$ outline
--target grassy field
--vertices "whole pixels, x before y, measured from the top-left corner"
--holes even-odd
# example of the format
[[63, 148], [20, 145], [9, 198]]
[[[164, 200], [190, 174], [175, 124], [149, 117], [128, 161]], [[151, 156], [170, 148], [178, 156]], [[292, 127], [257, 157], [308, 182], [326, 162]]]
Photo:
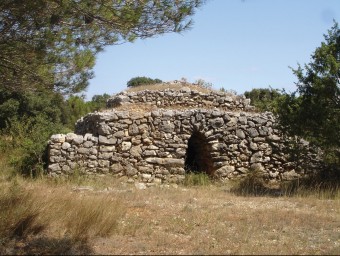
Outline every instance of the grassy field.
[[236, 193], [238, 184], [213, 184], [209, 182], [195, 182], [204, 185], [193, 186], [193, 180], [181, 185], [171, 185], [139, 189], [133, 184], [123, 183], [112, 178], [98, 178], [94, 180], [76, 176], [66, 180], [53, 180], [46, 178], [32, 180], [9, 174], [9, 167], [2, 164], [0, 179], [0, 254], [7, 254], [329, 254], [340, 255], [340, 190], [316, 190], [277, 195], [264, 193], [260, 196], [255, 196], [250, 193]]

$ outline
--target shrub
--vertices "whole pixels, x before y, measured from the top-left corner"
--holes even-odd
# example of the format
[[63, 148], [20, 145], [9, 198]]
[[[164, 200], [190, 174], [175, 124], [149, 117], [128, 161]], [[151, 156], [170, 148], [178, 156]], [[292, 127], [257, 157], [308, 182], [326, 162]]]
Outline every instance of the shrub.
[[[3, 132], [6, 136], [7, 143], [0, 143], [2, 151], [5, 151], [10, 157], [9, 159], [11, 164], [22, 174], [26, 176], [36, 177], [43, 173], [43, 168], [46, 161], [46, 148], [49, 137], [54, 133], [62, 131], [62, 126], [53, 122], [47, 117], [43, 115], [39, 115], [35, 117], [29, 117], [25, 116], [19, 119], [17, 118], [11, 118], [7, 123], [7, 127]], [[5, 140], [5, 136], [2, 136], [1, 140]]]
[[107, 101], [111, 96], [109, 94], [105, 93], [102, 95], [94, 95], [92, 98], [91, 103], [90, 101], [92, 111], [98, 111], [107, 107], [106, 106]]
[[76, 121], [82, 117], [83, 116], [90, 112], [95, 108], [91, 106], [92, 102], [87, 102], [84, 100], [84, 96], [70, 96], [65, 102], [63, 108], [63, 119], [62, 121], [65, 126], [72, 130], [74, 130]]
[[153, 79], [146, 77], [135, 77], [131, 79], [127, 82], [127, 87], [133, 87], [143, 85], [148, 85], [153, 84], [162, 83], [162, 80], [158, 79]]
[[270, 87], [271, 88], [265, 88], [253, 89], [249, 92], [247, 91], [244, 93], [245, 97], [251, 100], [251, 104], [256, 107], [259, 111], [270, 111], [275, 112], [277, 108], [278, 103], [278, 99], [281, 97], [281, 93], [276, 89], [274, 89]]

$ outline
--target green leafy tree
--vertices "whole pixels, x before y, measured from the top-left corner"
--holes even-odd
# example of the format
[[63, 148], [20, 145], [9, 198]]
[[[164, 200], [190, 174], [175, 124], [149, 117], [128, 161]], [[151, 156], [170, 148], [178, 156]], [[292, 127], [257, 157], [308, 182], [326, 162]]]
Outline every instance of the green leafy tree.
[[0, 129], [5, 129], [9, 121], [14, 118], [18, 120], [25, 115], [28, 118], [34, 118], [42, 115], [46, 117], [49, 121], [56, 123], [60, 123], [62, 118], [62, 109], [64, 105], [64, 99], [62, 95], [58, 93], [52, 92], [48, 90], [44, 90], [40, 92], [35, 92], [35, 93], [28, 91], [27, 92], [15, 91], [6, 90], [6, 88], [0, 87]]
[[86, 102], [83, 96], [70, 96], [66, 101], [62, 95], [57, 93], [48, 91], [44, 93], [37, 93], [27, 92], [23, 93], [6, 91], [2, 88], [0, 91], [0, 101], [3, 102], [0, 106], [0, 152], [9, 154], [9, 160], [23, 175], [37, 176], [43, 172], [43, 166], [46, 161], [46, 148], [49, 137], [55, 133], [73, 131], [75, 123], [81, 116], [98, 109], [105, 107], [106, 103], [106, 99], [110, 97], [108, 94], [93, 96], [92, 101]]
[[34, 93], [30, 92], [11, 92], [0, 87], [0, 151], [2, 155], [7, 155], [8, 159], [22, 174], [35, 176], [42, 172], [45, 159], [45, 150], [49, 138], [53, 133], [57, 133], [63, 131], [62, 118], [62, 108], [64, 105], [64, 98], [59, 94], [48, 91], [43, 93], [39, 92]]
[[92, 71], [95, 61], [95, 55], [108, 45], [119, 44], [139, 38], [143, 39], [170, 32], [180, 32], [189, 28], [192, 23], [190, 18], [198, 7], [202, 5], [203, 0], [180, 0], [176, 1], [162, 0], [147, 0], [139, 1], [121, 0], [117, 1], [103, 0], [1, 0], [0, 4], [0, 78], [2, 82], [2, 86], [10, 90], [29, 90], [34, 91], [46, 88], [64, 93], [76, 93], [86, 89], [88, 81], [93, 75]]
[[111, 97], [109, 94], [105, 93], [102, 95], [94, 95], [91, 100], [91, 103], [90, 101], [92, 111], [98, 111], [102, 109], [106, 108], [106, 104], [107, 100]]
[[[0, 133], [0, 146], [11, 144], [11, 150], [23, 151], [12, 156], [17, 157], [16, 166], [27, 167], [31, 172], [43, 163], [42, 150], [46, 145], [49, 136], [53, 133], [59, 132], [63, 124], [71, 128], [74, 121], [82, 115], [99, 106], [99, 99], [94, 103], [85, 103], [83, 98], [75, 97], [70, 97], [65, 101], [64, 96], [69, 96], [83, 91], [88, 85], [89, 79], [93, 77], [93, 68], [95, 61], [96, 54], [103, 50], [105, 46], [131, 42], [139, 38], [143, 39], [170, 32], [180, 32], [190, 28], [192, 22], [190, 18], [198, 7], [202, 5], [204, 0], [180, 0], [176, 1], [162, 0], [144, 0], [140, 1], [120, 0], [115, 1], [105, 0], [1, 0], [0, 4]], [[10, 152], [7, 147], [4, 152]]]
[[44, 166], [47, 161], [47, 153], [46, 149], [48, 140], [53, 133], [66, 132], [65, 128], [59, 123], [54, 122], [44, 114], [39, 114], [34, 117], [23, 116], [19, 119], [15, 117], [10, 118], [5, 130], [1, 130], [6, 133], [7, 141], [4, 142], [0, 136], [0, 151], [9, 155], [9, 159], [11, 164], [16, 167], [17, 171], [26, 176], [36, 177], [43, 174], [43, 170]]
[[311, 62], [307, 64], [303, 68], [299, 65], [297, 69], [292, 69], [298, 80], [297, 84], [297, 91], [291, 94], [286, 93], [280, 102], [280, 107], [278, 110], [279, 117], [281, 124], [289, 134], [302, 137], [325, 150], [329, 161], [340, 164], [340, 66], [340, 31], [338, 23], [334, 22], [334, 26], [328, 31], [328, 34], [324, 35], [325, 41], [315, 51], [311, 57]]
[[281, 94], [278, 90], [271, 88], [260, 88], [258, 89], [252, 89], [251, 91], [247, 91], [244, 93], [245, 97], [250, 99], [251, 101], [251, 105], [255, 106], [259, 111], [268, 111], [275, 112], [277, 109], [278, 99], [280, 98]]
[[85, 101], [85, 95], [79, 96], [70, 96], [65, 102], [62, 109], [62, 122], [64, 126], [71, 130], [74, 130], [76, 121], [90, 112], [97, 111], [106, 108], [106, 101], [110, 98], [109, 94], [104, 93], [103, 95], [94, 95], [91, 101]]
[[63, 113], [63, 124], [68, 128], [71, 130], [74, 130], [74, 126], [77, 120], [81, 118], [83, 116], [92, 111], [91, 105], [90, 102], [86, 102], [84, 99], [84, 96], [70, 96], [66, 101], [64, 106]]
[[158, 79], [154, 79], [147, 77], [135, 77], [131, 79], [127, 82], [127, 87], [133, 87], [142, 85], [146, 85], [162, 83], [162, 80]]

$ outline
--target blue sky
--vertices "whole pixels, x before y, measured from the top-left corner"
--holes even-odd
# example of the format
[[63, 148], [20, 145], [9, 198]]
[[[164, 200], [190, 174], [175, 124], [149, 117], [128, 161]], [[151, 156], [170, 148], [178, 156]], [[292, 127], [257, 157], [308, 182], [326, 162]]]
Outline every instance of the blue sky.
[[297, 68], [297, 63], [303, 64], [309, 62], [311, 55], [324, 39], [323, 35], [333, 26], [333, 19], [340, 23], [340, 0], [209, 0], [193, 16], [194, 24], [192, 29], [181, 34], [170, 34], [115, 46], [107, 47], [104, 52], [99, 54], [94, 70], [95, 78], [91, 80], [86, 95], [89, 101], [93, 95], [102, 93], [114, 94], [126, 89], [126, 82], [135, 76], [145, 76], [153, 78], [158, 78], [164, 81], [178, 80], [184, 77], [190, 82], [202, 79], [212, 83], [215, 89], [223, 88], [233, 90], [240, 94], [255, 88], [266, 88], [270, 87], [294, 91], [296, 79], [289, 67]]

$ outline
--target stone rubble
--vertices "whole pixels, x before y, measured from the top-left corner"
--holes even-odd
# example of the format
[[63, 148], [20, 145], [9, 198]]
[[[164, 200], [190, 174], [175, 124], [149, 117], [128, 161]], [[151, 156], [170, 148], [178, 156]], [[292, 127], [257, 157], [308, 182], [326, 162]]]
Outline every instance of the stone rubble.
[[177, 105], [187, 108], [210, 108], [214, 107], [220, 109], [232, 111], [249, 111], [254, 110], [254, 107], [250, 105], [250, 100], [245, 97], [219, 91], [211, 91], [208, 93], [201, 92], [193, 90], [188, 87], [184, 87], [179, 90], [172, 89], [168, 89], [156, 91], [145, 90], [137, 92], [128, 92], [124, 91], [107, 100], [107, 107], [120, 107], [118, 106], [134, 103], [142, 103], [160, 107], [169, 107]]

